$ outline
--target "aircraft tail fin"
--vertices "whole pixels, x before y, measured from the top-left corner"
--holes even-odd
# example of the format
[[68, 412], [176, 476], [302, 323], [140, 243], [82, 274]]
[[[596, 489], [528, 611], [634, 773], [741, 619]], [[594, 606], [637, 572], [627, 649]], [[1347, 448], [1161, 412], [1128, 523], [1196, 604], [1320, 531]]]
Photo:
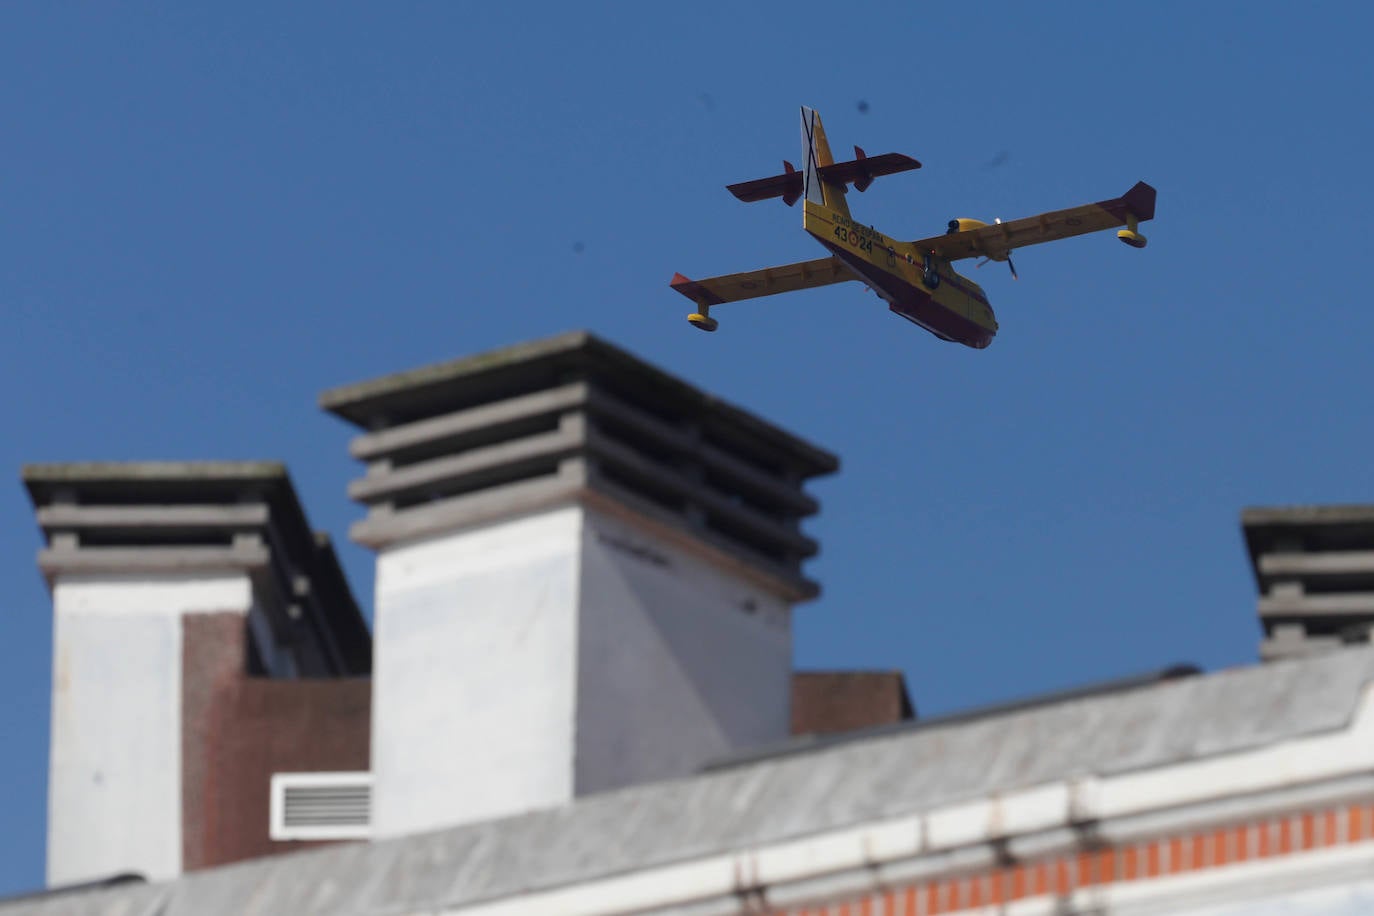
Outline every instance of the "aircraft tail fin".
[[1144, 182], [1137, 182], [1121, 199], [1132, 214], [1140, 221], [1145, 221], [1153, 219], [1155, 210], [1156, 198], [1156, 189]]
[[803, 172], [803, 195], [806, 200], [822, 205], [848, 216], [849, 210], [847, 205], [845, 184], [827, 181], [821, 169], [835, 164], [819, 115], [815, 110], [802, 106], [801, 114], [803, 154], [805, 165]]

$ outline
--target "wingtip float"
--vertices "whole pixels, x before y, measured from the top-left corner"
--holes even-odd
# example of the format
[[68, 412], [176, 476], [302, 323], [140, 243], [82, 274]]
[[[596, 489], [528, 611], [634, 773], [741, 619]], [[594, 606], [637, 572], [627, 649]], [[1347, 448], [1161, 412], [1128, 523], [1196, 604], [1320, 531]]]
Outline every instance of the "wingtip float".
[[909, 242], [894, 239], [851, 219], [846, 196], [849, 185], [863, 193], [876, 178], [921, 168], [919, 161], [897, 152], [871, 156], [855, 145], [855, 159], [838, 163], [833, 160], [820, 117], [814, 110], [802, 107], [803, 169], [784, 161], [782, 174], [726, 186], [735, 197], [746, 202], [780, 198], [790, 207], [802, 200], [804, 229], [832, 253], [826, 258], [698, 280], [676, 273], [670, 285], [697, 305], [688, 322], [707, 332], [719, 327], [710, 308], [725, 303], [848, 281], [860, 281], [889, 303], [889, 309], [944, 340], [980, 349], [990, 345], [999, 325], [982, 287], [953, 269], [952, 262], [970, 258], [1006, 262], [1016, 277], [1010, 253], [1017, 248], [1119, 227], [1116, 238], [1132, 248], [1145, 248], [1147, 241], [1137, 226], [1154, 217], [1156, 190], [1140, 181], [1121, 197], [1010, 221], [950, 220], [946, 234]]

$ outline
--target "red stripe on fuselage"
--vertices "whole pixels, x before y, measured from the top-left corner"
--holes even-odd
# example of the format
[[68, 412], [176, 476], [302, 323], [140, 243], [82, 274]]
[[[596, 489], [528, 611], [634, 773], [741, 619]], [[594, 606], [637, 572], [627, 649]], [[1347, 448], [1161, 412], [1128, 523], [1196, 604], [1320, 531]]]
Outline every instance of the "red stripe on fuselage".
[[996, 332], [961, 316], [941, 305], [927, 294], [913, 289], [913, 294], [906, 299], [895, 301], [890, 300], [890, 310], [926, 329], [942, 339], [963, 344], [976, 349], [989, 347]]

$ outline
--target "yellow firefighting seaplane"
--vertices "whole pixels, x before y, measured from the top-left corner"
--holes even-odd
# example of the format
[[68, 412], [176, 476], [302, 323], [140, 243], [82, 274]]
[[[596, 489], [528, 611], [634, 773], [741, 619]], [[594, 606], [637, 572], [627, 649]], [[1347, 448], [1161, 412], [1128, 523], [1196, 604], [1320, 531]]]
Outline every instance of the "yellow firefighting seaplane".
[[1006, 262], [1015, 278], [1012, 249], [1122, 226], [1116, 236], [1130, 247], [1143, 248], [1147, 243], [1136, 226], [1154, 217], [1156, 190], [1144, 182], [1137, 183], [1123, 197], [991, 225], [975, 219], [952, 219], [945, 234], [910, 242], [898, 241], [852, 219], [846, 202], [847, 184], [863, 193], [877, 177], [920, 168], [918, 160], [895, 152], [869, 157], [855, 145], [855, 160], [835, 164], [817, 112], [801, 108], [804, 169], [799, 171], [787, 161], [781, 175], [727, 186], [739, 200], [750, 202], [779, 197], [789, 206], [803, 199], [804, 229], [833, 253], [831, 257], [696, 281], [676, 273], [670, 286], [696, 303], [697, 310], [688, 316], [689, 323], [704, 331], [716, 331], [718, 323], [709, 310], [723, 303], [849, 281], [861, 281], [889, 303], [889, 309], [945, 340], [981, 349], [989, 346], [999, 327], [983, 289], [951, 267], [953, 261], [975, 257]]

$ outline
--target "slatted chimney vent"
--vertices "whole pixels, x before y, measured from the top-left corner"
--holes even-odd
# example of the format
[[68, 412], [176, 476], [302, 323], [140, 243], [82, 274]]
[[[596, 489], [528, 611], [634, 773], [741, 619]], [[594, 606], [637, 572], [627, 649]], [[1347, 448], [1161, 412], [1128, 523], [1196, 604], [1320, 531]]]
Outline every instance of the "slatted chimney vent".
[[1247, 508], [1242, 514], [1242, 525], [1259, 594], [1258, 609], [1265, 636], [1260, 649], [1263, 660], [1293, 657], [1336, 649], [1344, 645], [1374, 643], [1374, 504], [1338, 504], [1330, 505]]
[[372, 775], [367, 772], [315, 772], [311, 773], [277, 773], [271, 777], [270, 816], [270, 837], [274, 840], [339, 840], [366, 839], [370, 836]]
[[576, 332], [335, 389], [320, 396], [323, 407], [364, 430], [350, 445], [351, 454], [368, 464], [367, 472], [349, 485], [349, 496], [368, 507], [368, 516], [350, 529], [353, 540], [376, 549], [576, 502], [630, 512], [689, 537], [718, 561], [745, 562], [799, 600], [816, 596], [819, 587], [803, 576], [803, 564], [819, 547], [801, 528], [803, 520], [819, 511], [818, 502], [803, 489], [806, 479], [837, 470], [836, 456], [692, 386], [587, 333]]

